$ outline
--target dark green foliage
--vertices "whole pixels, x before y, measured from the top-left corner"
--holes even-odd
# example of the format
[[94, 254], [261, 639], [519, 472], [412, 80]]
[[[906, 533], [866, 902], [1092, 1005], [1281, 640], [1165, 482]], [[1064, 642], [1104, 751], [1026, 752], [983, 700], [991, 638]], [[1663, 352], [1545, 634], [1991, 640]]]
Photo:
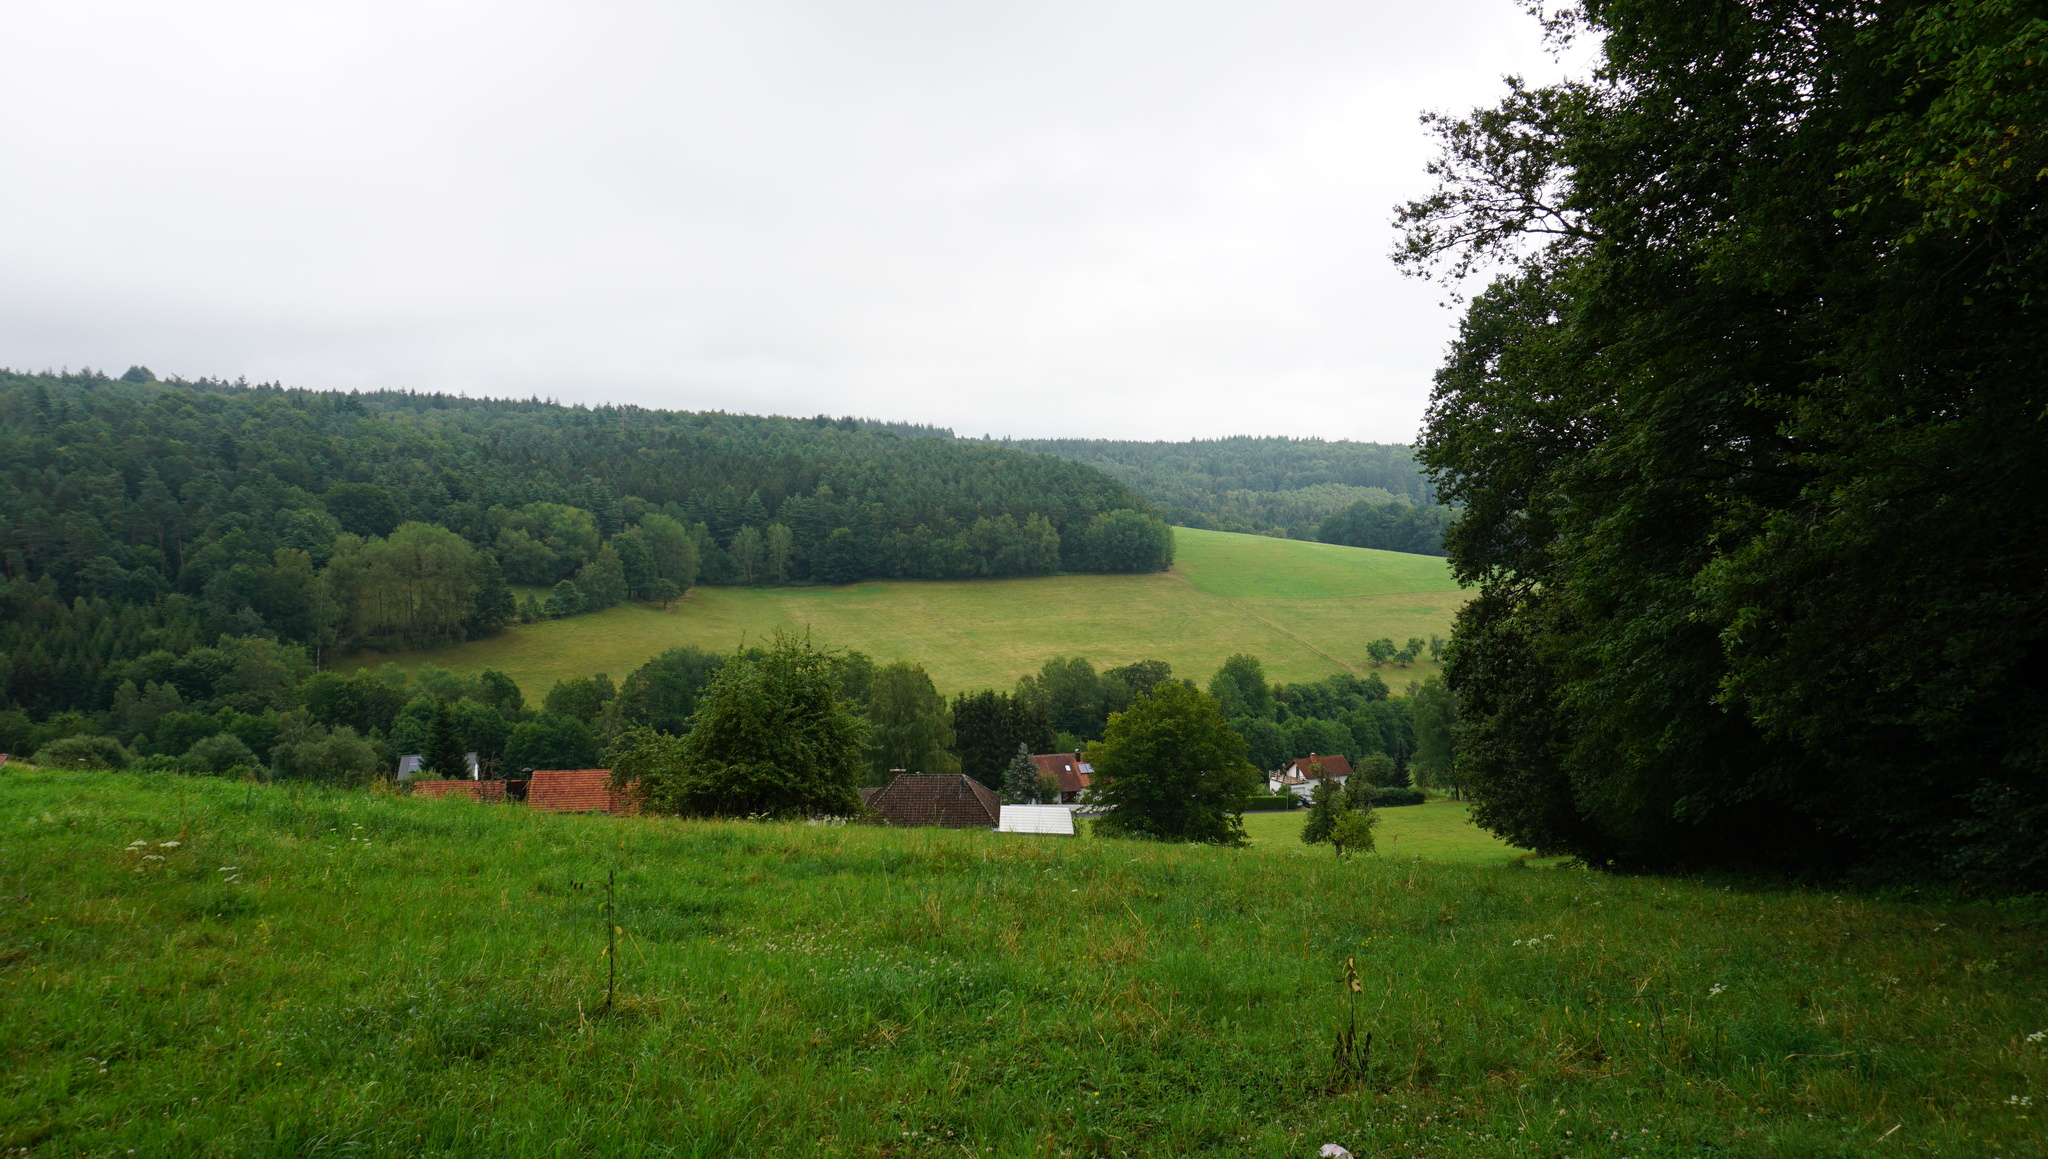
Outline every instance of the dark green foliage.
[[574, 718], [587, 724], [596, 721], [599, 715], [619, 693], [606, 673], [587, 677], [575, 677], [557, 682], [546, 696], [543, 707], [546, 712]]
[[[18, 705], [37, 719], [68, 710], [103, 711], [124, 679], [142, 687], [157, 675], [124, 669], [157, 651], [173, 660], [229, 640], [266, 639], [322, 664], [335, 649], [425, 647], [485, 636], [522, 615], [569, 615], [637, 595], [670, 600], [699, 580], [758, 579], [846, 583], [873, 577], [949, 578], [1164, 566], [1171, 538], [1143, 500], [1095, 468], [1017, 450], [938, 437], [905, 438], [878, 426], [389, 393], [343, 394], [97, 375], [37, 376], [0, 371], [0, 687], [0, 708]], [[553, 588], [545, 602], [521, 608], [509, 584]]]
[[1311, 806], [1304, 820], [1301, 836], [1303, 843], [1313, 845], [1329, 841], [1340, 814], [1351, 807], [1341, 787], [1331, 780], [1324, 779], [1311, 786]]
[[1447, 540], [1455, 573], [1482, 591], [1462, 612], [1446, 670], [1458, 709], [1456, 762], [1486, 825], [1517, 843], [1626, 867], [1731, 866], [1961, 879], [1999, 890], [2048, 889], [2048, 526], [2048, 438], [2042, 437], [2048, 334], [2040, 290], [2048, 275], [2043, 28], [2034, 5], [1821, 6], [1766, 2], [1673, 5], [1634, 0], [1585, 10], [1604, 60], [1597, 78], [1544, 90], [1515, 89], [1497, 109], [1442, 123], [1444, 188], [1407, 209], [1410, 260], [1513, 261], [1513, 271], [1473, 300], [1437, 386], [1423, 452], [1446, 497], [1464, 509]]
[[366, 671], [346, 675], [329, 671], [315, 674], [299, 688], [299, 699], [313, 719], [330, 728], [347, 726], [359, 733], [388, 733], [408, 698], [404, 686], [385, 681]]
[[397, 503], [388, 491], [374, 484], [349, 482], [337, 484], [327, 489], [322, 499], [327, 510], [337, 521], [344, 532], [364, 537], [388, 537], [404, 518]]
[[531, 720], [519, 723], [513, 729], [501, 760], [506, 778], [517, 779], [535, 769], [579, 769], [597, 767], [599, 751], [595, 737], [589, 725], [574, 717], [543, 711]]
[[1149, 692], [1158, 684], [1171, 678], [1171, 667], [1168, 662], [1159, 660], [1143, 660], [1127, 665], [1106, 670], [1102, 674], [1103, 678], [1121, 681], [1134, 697]]
[[1274, 795], [1256, 795], [1245, 798], [1242, 811], [1249, 812], [1266, 812], [1287, 811], [1294, 808], [1296, 799], [1290, 792]]
[[870, 784], [886, 784], [890, 770], [924, 773], [959, 772], [959, 760], [951, 753], [955, 738], [948, 707], [922, 666], [908, 661], [896, 661], [878, 668], [870, 686], [866, 714], [870, 727]]
[[324, 738], [306, 740], [278, 746], [272, 760], [272, 775], [281, 780], [306, 780], [344, 788], [365, 786], [378, 774], [379, 760], [375, 747], [358, 736], [353, 729], [343, 726]]
[[1230, 726], [1247, 742], [1247, 759], [1258, 769], [1268, 771], [1279, 769], [1292, 757], [1291, 744], [1284, 729], [1271, 719], [1255, 717], [1234, 717], [1230, 719]]
[[1000, 788], [1004, 802], [1016, 804], [1036, 804], [1049, 799], [1054, 799], [1036, 765], [1031, 759], [1031, 751], [1025, 746], [1020, 744], [1005, 768]]
[[1325, 517], [1318, 526], [1317, 539], [1322, 542], [1357, 547], [1433, 555], [1444, 555], [1443, 536], [1455, 515], [1450, 508], [1441, 506], [1419, 506], [1404, 502], [1376, 503], [1363, 500]]
[[1256, 657], [1241, 653], [1229, 657], [1211, 679], [1208, 688], [1210, 695], [1223, 705], [1226, 713], [1233, 718], [1271, 719], [1274, 714], [1272, 692], [1264, 676], [1262, 662]]
[[461, 751], [477, 753], [480, 764], [488, 767], [499, 764], [513, 727], [512, 723], [496, 709], [477, 700], [465, 697], [448, 706], [449, 715]]
[[1410, 806], [1426, 803], [1427, 796], [1422, 790], [1402, 787], [1376, 787], [1371, 790], [1365, 803], [1369, 807], [1376, 808]]
[[856, 787], [867, 764], [867, 726], [839, 701], [840, 672], [829, 656], [813, 648], [808, 640], [781, 635], [765, 653], [733, 655], [721, 666], [702, 698], [690, 733], [639, 772], [640, 792], [647, 810], [706, 816], [857, 816], [863, 809]]
[[43, 766], [77, 769], [122, 769], [128, 766], [132, 757], [115, 738], [103, 736], [73, 736], [52, 741], [35, 752], [31, 763]]
[[448, 705], [436, 702], [430, 722], [426, 742], [421, 751], [423, 776], [441, 779], [468, 779], [469, 771], [454, 715]]
[[1357, 502], [1430, 501], [1429, 484], [1418, 469], [1412, 449], [1405, 446], [1308, 439], [1237, 437], [1179, 443], [1100, 440], [1016, 440], [1005, 444], [1097, 466], [1156, 503], [1169, 523], [1203, 529], [1288, 535], [1300, 539], [1314, 539], [1319, 523], [1332, 513]]
[[253, 771], [259, 762], [259, 757], [241, 737], [229, 732], [223, 732], [194, 743], [178, 760], [178, 770], [191, 774], [218, 775], [241, 771]]
[[1002, 790], [1006, 783], [1006, 772], [1019, 748], [1028, 754], [1053, 752], [1056, 744], [1054, 732], [1041, 707], [1004, 692], [985, 691], [957, 696], [952, 706], [955, 747], [963, 772], [995, 790]]
[[[1111, 706], [1107, 701], [1108, 691], [1092, 665], [1083, 657], [1055, 657], [1044, 664], [1038, 674], [1020, 678], [1014, 695], [1030, 712], [1042, 714], [1055, 732], [1083, 738], [1100, 737]], [[1119, 682], [1115, 687], [1128, 697], [1128, 689]]]
[[667, 650], [628, 675], [618, 692], [617, 710], [622, 721], [630, 725], [646, 727], [677, 736], [688, 731], [698, 700], [723, 662], [723, 657], [690, 647]]
[[1109, 809], [1094, 825], [1107, 835], [1141, 836], [1165, 840], [1236, 844], [1242, 842], [1241, 802], [1258, 786], [1258, 773], [1246, 760], [1246, 744], [1226, 723], [1221, 705], [1213, 698], [1183, 683], [1168, 681], [1110, 720], [1102, 741], [1089, 747], [1087, 754], [1094, 771], [1093, 797]]

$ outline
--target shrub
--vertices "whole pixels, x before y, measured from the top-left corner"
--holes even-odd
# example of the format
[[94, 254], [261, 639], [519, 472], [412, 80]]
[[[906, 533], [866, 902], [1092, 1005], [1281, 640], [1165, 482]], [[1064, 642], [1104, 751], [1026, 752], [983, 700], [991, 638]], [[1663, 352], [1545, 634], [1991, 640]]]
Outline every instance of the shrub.
[[1421, 790], [1409, 788], [1373, 788], [1370, 799], [1372, 807], [1379, 808], [1424, 804], [1427, 795]]
[[151, 754], [138, 757], [129, 767], [130, 771], [146, 773], [166, 773], [176, 771], [178, 766], [177, 758], [161, 754]]
[[1294, 807], [1294, 798], [1290, 792], [1277, 795], [1257, 795], [1246, 798], [1243, 805], [1243, 812], [1267, 811], [1285, 811]]
[[255, 754], [243, 740], [231, 733], [223, 732], [196, 742], [178, 761], [178, 768], [185, 773], [215, 775], [230, 774], [241, 768], [253, 767], [258, 763]]
[[346, 726], [341, 726], [326, 738], [279, 746], [274, 761], [274, 773], [280, 779], [297, 779], [344, 786], [360, 786], [368, 783], [377, 772], [379, 761], [374, 747]]
[[40, 766], [77, 769], [124, 769], [131, 763], [132, 756], [115, 738], [103, 736], [73, 736], [59, 739], [42, 746], [32, 758], [33, 763]]

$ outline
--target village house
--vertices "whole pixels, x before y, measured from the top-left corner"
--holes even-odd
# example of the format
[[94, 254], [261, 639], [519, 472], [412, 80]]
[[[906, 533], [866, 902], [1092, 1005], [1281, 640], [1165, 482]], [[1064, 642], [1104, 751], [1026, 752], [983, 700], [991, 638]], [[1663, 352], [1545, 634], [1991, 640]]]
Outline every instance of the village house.
[[1268, 775], [1268, 789], [1271, 794], [1291, 793], [1303, 798], [1311, 796], [1315, 783], [1327, 778], [1342, 787], [1354, 773], [1342, 754], [1311, 754], [1307, 757], [1295, 759], [1275, 772]]
[[1041, 781], [1048, 781], [1055, 785], [1057, 792], [1057, 802], [1061, 804], [1075, 804], [1080, 802], [1083, 794], [1092, 784], [1093, 767], [1083, 761], [1079, 752], [1035, 755], [1030, 758], [1037, 768]]
[[863, 798], [882, 824], [907, 827], [932, 826], [955, 828], [996, 828], [1000, 822], [1002, 806], [996, 795], [971, 777], [959, 774], [921, 774], [899, 773], [886, 785], [874, 791], [863, 790]]

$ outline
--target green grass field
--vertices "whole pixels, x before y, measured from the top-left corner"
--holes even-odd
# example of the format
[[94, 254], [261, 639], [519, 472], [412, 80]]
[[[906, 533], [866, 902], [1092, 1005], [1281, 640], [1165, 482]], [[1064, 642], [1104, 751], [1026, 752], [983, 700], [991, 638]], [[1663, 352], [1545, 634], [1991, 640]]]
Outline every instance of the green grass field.
[[[1266, 841], [1241, 850], [958, 832], [536, 815], [522, 809], [204, 779], [9, 771], [0, 785], [0, 1152], [41, 1156], [1042, 1156], [1187, 1154], [1305, 1158], [1332, 1141], [1362, 1157], [1644, 1159], [1679, 1157], [2041, 1156], [2048, 1069], [2042, 930], [2011, 911], [1380, 855], [1340, 862]], [[1358, 962], [1357, 1031], [1373, 1037], [1362, 1075], [1333, 1062], [1347, 958]], [[603, 909], [609, 871], [617, 871], [617, 912]], [[619, 1001], [601, 1006], [613, 962]], [[602, 956], [614, 915], [620, 953]]]
[[[1470, 823], [1468, 805], [1459, 801], [1433, 800], [1425, 804], [1379, 810], [1375, 838], [1378, 853], [1386, 858], [1419, 857], [1433, 861], [1500, 867], [1518, 859], [1529, 860], [1530, 855], [1503, 842]], [[1298, 841], [1307, 811], [1298, 809], [1290, 812], [1257, 812], [1243, 815], [1247, 838], [1263, 852], [1286, 853], [1323, 858], [1335, 857], [1328, 845], [1310, 849]]]
[[[970, 581], [878, 581], [838, 587], [698, 588], [666, 610], [640, 604], [509, 629], [497, 637], [450, 649], [394, 655], [358, 654], [346, 666], [434, 663], [465, 673], [489, 666], [509, 674], [535, 700], [561, 678], [605, 672], [618, 679], [662, 650], [687, 644], [719, 652], [768, 637], [777, 629], [805, 631], [830, 646], [859, 649], [881, 660], [921, 661], [943, 692], [1007, 686], [1056, 655], [1084, 655], [1100, 668], [1148, 658], [1167, 659], [1178, 674], [1204, 680], [1231, 654], [1244, 651], [1261, 657], [1274, 680], [1303, 682], [1343, 671], [1368, 672], [1365, 644], [1372, 639], [1448, 635], [1452, 617], [1469, 595], [1454, 584], [1442, 558], [1176, 528], [1178, 563], [1169, 573]], [[1435, 669], [1427, 662], [1381, 672], [1397, 688]]]

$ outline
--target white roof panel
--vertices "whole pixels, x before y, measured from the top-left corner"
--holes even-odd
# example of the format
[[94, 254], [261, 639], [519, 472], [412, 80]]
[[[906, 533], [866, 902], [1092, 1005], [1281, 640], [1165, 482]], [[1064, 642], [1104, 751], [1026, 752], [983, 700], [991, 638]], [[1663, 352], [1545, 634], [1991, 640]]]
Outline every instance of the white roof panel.
[[1061, 805], [1014, 805], [1004, 804], [1000, 811], [998, 832], [1007, 832], [1073, 836], [1075, 832], [1071, 810]]

